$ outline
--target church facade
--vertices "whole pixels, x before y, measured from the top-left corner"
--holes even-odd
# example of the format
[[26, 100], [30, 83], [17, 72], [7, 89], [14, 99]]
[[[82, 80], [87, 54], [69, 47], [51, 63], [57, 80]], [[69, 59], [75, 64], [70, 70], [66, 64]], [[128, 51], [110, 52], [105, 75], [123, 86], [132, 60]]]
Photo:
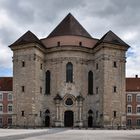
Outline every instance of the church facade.
[[62, 127], [109, 127], [124, 126], [126, 125], [125, 96], [125, 68], [126, 58], [125, 54], [129, 46], [111, 31], [107, 32], [101, 39], [97, 39], [93, 38], [71, 14], [68, 14], [62, 21], [46, 38], [38, 39], [32, 32], [28, 31], [21, 37], [19, 39], [9, 46], [13, 52], [13, 106], [13, 125], [19, 126], [36, 127], [46, 126], [47, 127], [51, 126]]

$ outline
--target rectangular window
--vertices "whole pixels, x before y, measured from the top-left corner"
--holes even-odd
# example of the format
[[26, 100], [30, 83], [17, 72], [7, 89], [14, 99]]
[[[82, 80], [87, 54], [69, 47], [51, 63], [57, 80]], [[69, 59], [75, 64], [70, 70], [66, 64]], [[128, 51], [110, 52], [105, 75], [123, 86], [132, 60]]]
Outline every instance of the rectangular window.
[[8, 95], [8, 101], [12, 101], [13, 100], [13, 96], [10, 92]]
[[3, 105], [1, 103], [0, 108], [0, 112], [3, 112]]
[[127, 102], [132, 102], [132, 95], [127, 95]]
[[117, 68], [117, 62], [115, 60], [113, 63], [113, 67], [116, 68]]
[[4, 94], [0, 93], [0, 101], [4, 100], [3, 99], [3, 95]]
[[25, 61], [22, 61], [22, 67], [25, 67]]
[[40, 92], [42, 95], [42, 87], [40, 87]]
[[137, 119], [137, 126], [140, 126], [140, 119]]
[[115, 111], [113, 111], [113, 117], [116, 118], [117, 114], [117, 112]]
[[13, 110], [12, 105], [8, 105], [8, 112], [12, 112]]
[[1, 127], [3, 123], [3, 119], [1, 118], [0, 118], [0, 125]]
[[136, 98], [137, 102], [140, 102], [140, 95], [137, 95]]
[[129, 106], [127, 108], [127, 113], [132, 113], [132, 108], [133, 107]]
[[12, 118], [10, 118], [12, 117], [8, 118], [8, 125], [12, 125]]
[[22, 88], [22, 92], [25, 92], [25, 87], [24, 86], [20, 87]]
[[43, 64], [41, 62], [40, 67], [41, 71], [43, 68]]
[[97, 86], [96, 88], [96, 94], [98, 94], [98, 92], [99, 88]]
[[140, 113], [140, 106], [138, 106], [137, 109], [137, 113]]
[[79, 42], [79, 46], [82, 46], [82, 42]]
[[96, 70], [98, 70], [98, 63], [96, 63]]
[[113, 92], [117, 93], [115, 92], [117, 92], [117, 87], [115, 85], [113, 88]]
[[25, 116], [24, 111], [21, 111], [21, 116], [24, 117]]
[[57, 44], [57, 46], [60, 46], [60, 41], [58, 41]]
[[131, 123], [131, 119], [127, 119], [127, 125], [130, 126], [131, 126], [132, 122]]

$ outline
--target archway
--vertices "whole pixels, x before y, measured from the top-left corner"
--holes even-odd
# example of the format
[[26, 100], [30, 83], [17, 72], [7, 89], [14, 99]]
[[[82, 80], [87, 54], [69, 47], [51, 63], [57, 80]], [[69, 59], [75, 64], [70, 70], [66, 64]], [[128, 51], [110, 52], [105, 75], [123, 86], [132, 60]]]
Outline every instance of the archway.
[[50, 116], [46, 116], [45, 119], [45, 126], [48, 127], [50, 126]]
[[90, 116], [88, 118], [88, 127], [93, 127], [93, 118], [94, 117]]
[[73, 111], [65, 111], [64, 116], [64, 126], [67, 127], [72, 127], [73, 126], [73, 122], [74, 118], [73, 115]]
[[47, 109], [45, 112], [45, 126], [48, 127], [50, 126], [50, 111]]

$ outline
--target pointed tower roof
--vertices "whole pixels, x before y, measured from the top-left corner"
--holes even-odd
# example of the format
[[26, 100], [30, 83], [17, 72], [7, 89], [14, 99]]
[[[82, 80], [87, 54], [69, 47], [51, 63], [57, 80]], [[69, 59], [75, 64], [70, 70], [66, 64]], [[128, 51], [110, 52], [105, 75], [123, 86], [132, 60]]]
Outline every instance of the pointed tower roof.
[[23, 35], [16, 41], [14, 43], [10, 45], [10, 47], [13, 46], [21, 45], [31, 43], [37, 43], [42, 45], [41, 41], [30, 31], [28, 31]]
[[91, 36], [83, 27], [73, 16], [70, 12], [60, 23], [49, 35], [48, 38], [51, 37], [57, 36], [70, 35], [84, 36], [85, 37], [92, 38]]
[[109, 31], [99, 40], [95, 46], [99, 45], [101, 43], [109, 43], [123, 46], [129, 47], [131, 47], [127, 44], [114, 33], [110, 30], [111, 31]]

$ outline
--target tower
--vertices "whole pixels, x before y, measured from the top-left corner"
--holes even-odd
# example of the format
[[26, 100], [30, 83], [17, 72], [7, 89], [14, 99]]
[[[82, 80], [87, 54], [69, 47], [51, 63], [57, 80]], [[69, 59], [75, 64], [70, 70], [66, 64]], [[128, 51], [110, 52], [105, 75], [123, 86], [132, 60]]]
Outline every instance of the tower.
[[13, 83], [14, 99], [13, 103], [14, 109], [13, 121], [13, 125], [20, 126], [34, 127], [42, 124], [42, 120], [40, 118], [39, 113], [42, 107], [42, 95], [44, 88], [43, 90], [44, 78], [43, 80], [44, 75], [43, 71], [44, 59], [44, 54], [43, 52], [44, 48], [41, 42], [40, 41], [32, 32], [28, 31], [26, 33], [10, 46], [13, 52]]

